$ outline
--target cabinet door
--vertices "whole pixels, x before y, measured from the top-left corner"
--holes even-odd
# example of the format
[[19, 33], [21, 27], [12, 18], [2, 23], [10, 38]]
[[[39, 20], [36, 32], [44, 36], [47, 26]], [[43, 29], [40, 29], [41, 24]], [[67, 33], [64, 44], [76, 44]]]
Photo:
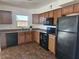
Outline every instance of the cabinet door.
[[0, 20], [1, 22], [0, 23], [3, 24], [12, 24], [12, 13], [9, 11], [1, 11], [0, 9], [0, 18], [1, 16]]
[[27, 31], [29, 32], [26, 32], [26, 37], [25, 41], [26, 43], [31, 42], [32, 42], [32, 40], [31, 31]]
[[55, 54], [55, 36], [53, 35], [49, 35], [49, 44], [48, 44], [49, 46], [49, 50]]
[[25, 43], [26, 35], [25, 36], [26, 32], [19, 32], [18, 35], [18, 44], [24, 44]]
[[2, 12], [0, 10], [0, 24], [4, 23], [2, 21]]
[[6, 37], [5, 33], [0, 33], [0, 40], [1, 48], [6, 48], [7, 44], [6, 46]]
[[38, 32], [34, 31], [32, 35], [33, 35], [33, 40], [37, 43], [39, 44], [40, 42], [40, 32]]
[[33, 24], [38, 24], [39, 22], [39, 15], [37, 14], [33, 14], [32, 16], [32, 20]]
[[53, 19], [54, 14], [53, 16], [53, 11], [49, 11], [48, 13], [49, 17], [52, 17]]
[[45, 12], [44, 15], [45, 18], [48, 18], [48, 12]]
[[44, 19], [45, 17], [44, 18], [44, 13], [40, 13], [42, 14], [39, 14], [39, 23], [42, 24], [43, 24]]
[[56, 26], [57, 22], [57, 18], [60, 17], [61, 17], [61, 9], [57, 9], [55, 10], [54, 11], [54, 23]]
[[68, 6], [64, 7], [62, 9], [62, 15], [65, 15], [70, 14], [74, 12], [73, 9], [74, 8], [73, 5]]
[[79, 12], [79, 3], [77, 4], [75, 4], [74, 7], [74, 12]]

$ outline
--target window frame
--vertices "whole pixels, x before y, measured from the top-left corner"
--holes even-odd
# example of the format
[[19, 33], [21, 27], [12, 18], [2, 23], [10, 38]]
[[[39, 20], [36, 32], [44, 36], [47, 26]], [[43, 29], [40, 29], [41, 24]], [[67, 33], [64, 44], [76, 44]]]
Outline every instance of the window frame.
[[[27, 27], [28, 25], [28, 21], [29, 22], [28, 20], [30, 19], [27, 20], [17, 20], [17, 16], [27, 16], [25, 15], [16, 15], [16, 26], [19, 27]], [[27, 24], [26, 26], [18, 26], [18, 22], [24, 22], [25, 21]], [[27, 17], [28, 19], [28, 16]]]

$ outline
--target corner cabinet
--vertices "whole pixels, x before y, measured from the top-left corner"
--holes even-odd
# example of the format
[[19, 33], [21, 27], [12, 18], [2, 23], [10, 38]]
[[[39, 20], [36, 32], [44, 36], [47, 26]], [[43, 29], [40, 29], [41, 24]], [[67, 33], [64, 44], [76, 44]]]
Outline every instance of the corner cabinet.
[[49, 36], [48, 47], [51, 52], [55, 54], [55, 35], [53, 35], [49, 34]]
[[12, 15], [11, 11], [6, 11], [0, 10], [0, 24], [12, 24]]

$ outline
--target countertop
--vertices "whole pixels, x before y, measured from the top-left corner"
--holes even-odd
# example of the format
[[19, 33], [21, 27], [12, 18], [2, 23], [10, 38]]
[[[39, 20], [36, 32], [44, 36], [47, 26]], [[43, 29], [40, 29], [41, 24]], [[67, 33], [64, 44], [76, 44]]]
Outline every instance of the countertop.
[[5, 33], [16, 32], [22, 32], [33, 31], [37, 31], [42, 32], [40, 31], [45, 32], [47, 31], [45, 29], [33, 28], [31, 29], [33, 30], [27, 29], [6, 29], [0, 30], [0, 33]]
[[[33, 31], [44, 32], [42, 33], [47, 33], [47, 30], [38, 28], [32, 28], [32, 30], [28, 29], [6, 29], [0, 30], [0, 33], [9, 33], [22, 32]], [[55, 33], [51, 34], [54, 35], [55, 35]]]

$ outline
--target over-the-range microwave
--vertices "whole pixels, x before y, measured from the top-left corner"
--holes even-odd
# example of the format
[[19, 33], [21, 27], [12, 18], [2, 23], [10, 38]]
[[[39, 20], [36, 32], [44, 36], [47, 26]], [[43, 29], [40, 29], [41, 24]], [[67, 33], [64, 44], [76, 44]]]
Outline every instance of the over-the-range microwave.
[[47, 17], [45, 21], [43, 21], [43, 25], [47, 25], [52, 26], [54, 25], [54, 22], [53, 18], [49, 17], [48, 19]]

